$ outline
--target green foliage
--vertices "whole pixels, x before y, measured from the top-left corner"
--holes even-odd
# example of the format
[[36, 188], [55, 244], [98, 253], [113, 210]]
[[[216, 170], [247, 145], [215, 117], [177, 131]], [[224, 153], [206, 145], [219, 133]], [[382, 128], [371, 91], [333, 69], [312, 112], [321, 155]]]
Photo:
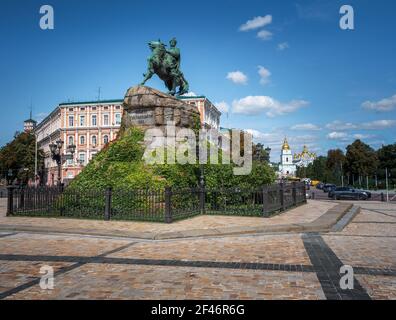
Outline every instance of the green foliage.
[[[33, 134], [24, 132], [20, 133], [16, 132], [13, 140], [0, 149], [0, 170], [3, 174], [7, 174], [10, 169], [13, 174], [12, 179], [18, 179], [22, 184], [26, 184], [29, 179], [34, 179], [35, 155], [35, 137]], [[42, 151], [38, 149], [38, 169], [42, 168], [44, 164], [43, 162], [44, 156]]]
[[355, 140], [351, 145], [347, 146], [346, 161], [346, 166], [347, 172], [353, 175], [365, 176], [373, 174], [376, 170], [379, 164], [377, 155], [375, 151], [368, 145], [364, 143], [360, 140]]
[[[77, 189], [102, 189], [109, 187], [120, 189], [154, 189], [163, 188], [165, 185], [180, 188], [199, 187], [200, 165], [196, 164], [156, 164], [152, 165], [146, 164], [143, 160], [144, 147], [142, 143], [144, 135], [143, 131], [137, 128], [132, 128], [124, 132], [122, 136], [102, 150], [71, 183], [70, 188]], [[205, 179], [207, 187], [212, 188], [246, 187], [246, 188], [262, 186], [274, 182], [275, 178], [275, 173], [267, 163], [254, 162], [251, 174], [243, 176], [237, 176], [233, 174], [233, 165], [229, 164], [209, 164], [203, 165]], [[219, 162], [221, 162], [221, 153], [219, 153]]]

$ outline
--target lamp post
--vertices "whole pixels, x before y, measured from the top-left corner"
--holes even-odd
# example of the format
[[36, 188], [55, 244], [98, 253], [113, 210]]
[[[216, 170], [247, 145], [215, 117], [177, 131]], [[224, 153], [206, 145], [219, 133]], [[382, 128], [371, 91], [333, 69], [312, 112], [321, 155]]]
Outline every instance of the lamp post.
[[199, 164], [200, 168], [200, 174], [199, 183], [201, 188], [205, 187], [204, 186], [205, 181], [204, 180], [204, 165], [199, 162], [200, 156], [200, 146], [199, 141], [198, 139], [196, 146], [196, 158]]
[[10, 185], [12, 180], [13, 174], [13, 170], [11, 169], [9, 169], [7, 173], [7, 184]]
[[61, 150], [63, 146], [64, 142], [60, 139], [55, 142], [57, 143], [51, 143], [49, 146], [51, 153], [52, 158], [57, 164], [58, 171], [57, 186], [61, 187], [61, 168], [63, 160], [62, 157]]

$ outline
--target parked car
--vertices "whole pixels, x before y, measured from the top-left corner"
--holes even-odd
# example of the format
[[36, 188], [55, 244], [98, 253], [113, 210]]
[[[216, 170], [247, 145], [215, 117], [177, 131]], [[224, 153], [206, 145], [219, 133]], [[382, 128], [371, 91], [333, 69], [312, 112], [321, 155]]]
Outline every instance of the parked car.
[[366, 200], [370, 198], [371, 198], [371, 192], [363, 190], [351, 188], [352, 187], [338, 187], [334, 189], [330, 191], [329, 190], [328, 197], [330, 198], [338, 200], [343, 199], [349, 199]]
[[323, 187], [323, 192], [327, 193], [336, 188], [336, 185], [334, 184], [325, 184]]
[[324, 183], [321, 182], [317, 184], [316, 187], [317, 189], [322, 190], [324, 186]]

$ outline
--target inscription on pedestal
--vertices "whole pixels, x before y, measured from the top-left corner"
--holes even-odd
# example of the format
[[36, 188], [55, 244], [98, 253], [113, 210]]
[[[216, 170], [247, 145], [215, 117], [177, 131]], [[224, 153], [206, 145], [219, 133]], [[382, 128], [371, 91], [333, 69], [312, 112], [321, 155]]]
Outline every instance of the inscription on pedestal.
[[155, 125], [155, 121], [154, 114], [153, 110], [143, 109], [137, 109], [132, 111], [128, 112], [129, 117], [132, 124], [135, 125], [151, 126]]

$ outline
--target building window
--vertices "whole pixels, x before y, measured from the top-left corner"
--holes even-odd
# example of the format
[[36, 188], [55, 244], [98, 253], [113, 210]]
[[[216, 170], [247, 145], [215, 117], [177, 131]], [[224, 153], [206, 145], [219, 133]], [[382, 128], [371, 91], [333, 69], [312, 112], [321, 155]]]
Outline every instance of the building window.
[[85, 144], [85, 136], [80, 136], [80, 144], [83, 145]]
[[115, 107], [117, 111], [118, 110], [120, 109], [120, 106], [117, 106]]
[[80, 117], [80, 126], [85, 126], [85, 117], [86, 116], [82, 115]]
[[95, 111], [96, 109], [96, 107], [92, 107], [92, 110]]
[[85, 153], [80, 153], [79, 156], [79, 162], [81, 165], [85, 165]]
[[106, 106], [105, 105], [104, 110], [108, 110], [108, 106]]
[[69, 146], [74, 144], [74, 137], [73, 136], [69, 136], [68, 139], [68, 144]]
[[92, 136], [92, 145], [95, 146], [97, 145], [97, 138], [94, 134], [94, 136]]
[[104, 135], [103, 139], [103, 143], [106, 144], [109, 142], [109, 138], [108, 135]]
[[92, 115], [92, 121], [91, 122], [92, 126], [97, 126], [97, 116], [96, 115]]
[[116, 125], [120, 125], [121, 123], [121, 115], [120, 113], [116, 113], [115, 116], [115, 123]]
[[69, 108], [69, 111], [72, 112], [73, 112], [74, 109], [73, 108]]
[[109, 116], [108, 114], [104, 114], [103, 117], [103, 124], [104, 126], [108, 126], [109, 124]]
[[69, 127], [73, 127], [74, 125], [74, 116], [69, 116]]
[[287, 162], [289, 162], [289, 158], [287, 156], [286, 161]]

